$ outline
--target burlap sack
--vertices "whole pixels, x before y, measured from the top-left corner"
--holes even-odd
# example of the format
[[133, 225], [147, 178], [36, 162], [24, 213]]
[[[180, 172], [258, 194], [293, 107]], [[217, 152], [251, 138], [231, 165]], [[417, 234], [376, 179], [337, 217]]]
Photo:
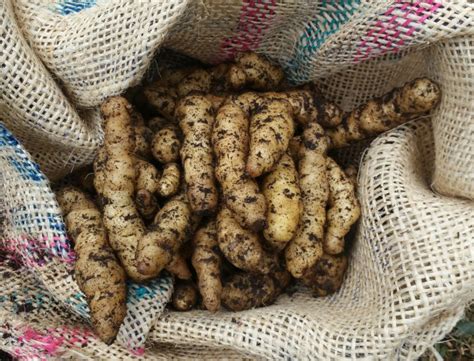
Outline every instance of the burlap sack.
[[[216, 2], [206, 1], [140, 1], [6, 0], [0, 3], [2, 55], [1, 119], [23, 143], [50, 179], [57, 179], [78, 165], [89, 164], [101, 140], [100, 119], [95, 106], [105, 98], [139, 82], [161, 44], [209, 63], [232, 58], [238, 51], [257, 50], [279, 62], [293, 81], [317, 80], [327, 95], [347, 110], [415, 77], [427, 74], [440, 82], [444, 97], [433, 118], [399, 128], [373, 141], [359, 171], [359, 195], [363, 211], [345, 284], [339, 293], [326, 299], [313, 299], [305, 289], [281, 298], [272, 307], [233, 314], [224, 311], [214, 315], [200, 311], [185, 314], [167, 313], [157, 321], [142, 310], [136, 339], [134, 324], [108, 349], [93, 337], [85, 344], [63, 342], [54, 355], [86, 355], [90, 357], [133, 357], [121, 344], [133, 348], [142, 342], [152, 323], [156, 322], [143, 357], [210, 358], [235, 358], [244, 355], [254, 358], [342, 358], [413, 359], [444, 335], [461, 316], [464, 305], [474, 298], [473, 216], [474, 150], [472, 83], [473, 4], [466, 1], [350, 1], [345, 2], [241, 1]], [[33, 352], [52, 329], [73, 328], [87, 319], [87, 310], [70, 273], [71, 252], [56, 204], [47, 183], [8, 132], [3, 129], [0, 146], [1, 180], [0, 218], [6, 231], [0, 237], [3, 251], [14, 255], [36, 278], [28, 280], [45, 292], [52, 300], [43, 311], [31, 318], [2, 306], [1, 330], [14, 336], [0, 339], [0, 346], [10, 351], [28, 338]], [[365, 142], [335, 154], [344, 164], [357, 163], [369, 142]], [[20, 284], [26, 284], [23, 268], [14, 274]], [[439, 193], [472, 199], [467, 201], [438, 195], [431, 186]], [[29, 325], [41, 335], [25, 333]], [[0, 300], [13, 300], [6, 292]], [[156, 70], [163, 64], [158, 56]]]
[[[84, 295], [79, 289], [74, 278], [73, 269], [75, 255], [64, 226], [60, 211], [49, 183], [17, 141], [0, 123], [0, 193], [2, 201], [0, 205], [0, 255], [5, 255], [10, 260], [30, 271], [30, 277], [35, 277], [45, 291], [49, 292], [48, 298], [55, 299], [61, 309], [67, 309], [85, 322], [90, 321], [89, 310]], [[127, 314], [117, 337], [117, 342], [130, 349], [140, 349], [144, 344], [151, 327], [157, 318], [162, 312], [172, 293], [172, 279], [168, 276], [163, 276], [146, 285], [128, 283]], [[3, 302], [11, 298], [8, 293], [11, 280], [7, 277], [3, 277], [4, 288], [0, 291]], [[16, 290], [15, 294], [20, 294], [22, 290]], [[68, 318], [63, 312], [62, 317]]]

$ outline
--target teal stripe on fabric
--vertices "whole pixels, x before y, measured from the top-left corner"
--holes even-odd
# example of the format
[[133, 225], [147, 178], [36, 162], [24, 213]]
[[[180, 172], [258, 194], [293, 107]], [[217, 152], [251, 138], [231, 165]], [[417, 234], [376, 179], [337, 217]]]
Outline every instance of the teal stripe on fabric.
[[302, 53], [307, 56], [312, 54], [323, 44], [327, 37], [336, 32], [340, 26], [347, 22], [352, 14], [354, 14], [360, 4], [360, 0], [330, 1], [323, 0], [321, 4], [321, 8], [317, 15], [307, 26], [299, 41], [297, 49]]
[[58, 12], [62, 15], [67, 15], [77, 13], [83, 10], [91, 7], [95, 5], [96, 4], [96, 0], [62, 0], [57, 3], [56, 8], [57, 12]]
[[329, 36], [337, 32], [340, 27], [349, 20], [352, 15], [356, 12], [362, 0], [341, 0], [337, 1], [325, 0], [321, 0], [320, 9], [310, 22], [306, 26], [299, 39], [296, 45], [296, 51], [292, 60], [288, 63], [286, 68], [289, 73], [291, 78], [296, 82], [307, 81], [306, 77], [301, 74], [305, 65], [315, 52], [322, 46]]

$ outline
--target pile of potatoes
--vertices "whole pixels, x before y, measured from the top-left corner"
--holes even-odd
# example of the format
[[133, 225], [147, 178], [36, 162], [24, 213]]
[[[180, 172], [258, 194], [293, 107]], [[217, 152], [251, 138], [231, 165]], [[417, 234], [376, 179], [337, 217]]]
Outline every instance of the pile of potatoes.
[[172, 303], [175, 310], [184, 311], [197, 307], [216, 312], [223, 306], [234, 311], [269, 305], [295, 280], [311, 288], [316, 296], [325, 296], [339, 290], [348, 264], [344, 239], [361, 214], [355, 190], [355, 169], [343, 170], [328, 154], [328, 150], [346, 146], [352, 142], [371, 137], [430, 111], [440, 100], [440, 88], [429, 79], [417, 79], [346, 114], [325, 98], [314, 84], [293, 88], [287, 85], [281, 69], [256, 53], [244, 53], [233, 62], [210, 67], [195, 67], [166, 70], [158, 81], [142, 88], [132, 97], [112, 97], [102, 105], [105, 139], [93, 165], [93, 174], [83, 172], [75, 177], [76, 187], [67, 186], [58, 191], [58, 199], [77, 252], [76, 280], [88, 299], [95, 329], [104, 342], [112, 343], [125, 314], [126, 277], [140, 283], [159, 276], [164, 269], [177, 278]]

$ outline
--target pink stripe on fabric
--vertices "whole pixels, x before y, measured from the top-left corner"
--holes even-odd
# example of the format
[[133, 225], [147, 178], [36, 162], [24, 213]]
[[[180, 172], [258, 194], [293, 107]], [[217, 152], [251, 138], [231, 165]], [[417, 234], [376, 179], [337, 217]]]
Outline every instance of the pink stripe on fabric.
[[232, 36], [223, 39], [220, 46], [220, 51], [214, 63], [231, 60], [240, 52], [257, 50], [263, 37], [266, 33], [276, 13], [274, 9], [276, 6], [276, 0], [243, 0], [242, 7], [236, 33]]
[[363, 38], [359, 41], [358, 50], [353, 62], [357, 63], [390, 52], [396, 52], [405, 45], [408, 40], [413, 37], [414, 33], [419, 30], [418, 26], [422, 24], [443, 5], [435, 0], [415, 1], [406, 1], [398, 0], [396, 4], [388, 9], [383, 13], [382, 17], [386, 17], [386, 20], [376, 20], [374, 25], [369, 25], [369, 29]]
[[[35, 351], [35, 356], [42, 360], [48, 359], [52, 356], [57, 356], [64, 352], [66, 347], [73, 345], [79, 347], [83, 346], [92, 338], [96, 338], [94, 334], [87, 329], [81, 327], [77, 328], [72, 328], [63, 326], [58, 328], [50, 328], [40, 332], [28, 326], [27, 325], [18, 339], [18, 341]], [[22, 347], [14, 350], [15, 356], [27, 359], [32, 356], [30, 353], [23, 353]]]
[[[0, 250], [12, 255], [16, 260], [29, 266], [41, 266], [45, 264], [45, 259], [54, 256], [66, 263], [73, 263], [75, 260], [75, 253], [70, 244], [62, 236], [53, 236], [51, 237], [44, 235], [36, 239], [33, 239], [27, 235], [23, 235], [25, 236], [14, 239], [10, 239], [3, 241], [0, 245]], [[56, 255], [53, 253], [52, 248], [55, 248]]]

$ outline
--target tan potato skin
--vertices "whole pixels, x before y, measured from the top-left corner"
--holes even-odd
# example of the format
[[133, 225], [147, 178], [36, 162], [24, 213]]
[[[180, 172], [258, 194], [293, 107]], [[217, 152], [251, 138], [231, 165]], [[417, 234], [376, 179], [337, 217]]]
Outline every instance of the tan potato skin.
[[204, 215], [214, 212], [217, 206], [218, 200], [218, 195], [215, 183], [213, 152], [211, 142], [211, 134], [214, 121], [214, 116], [211, 102], [204, 96], [196, 95], [186, 97], [181, 100], [176, 110], [176, 117], [178, 120], [184, 136], [184, 141], [180, 151], [180, 155], [184, 170], [184, 177], [187, 188], [187, 195], [193, 212]]
[[288, 285], [291, 279], [290, 275], [287, 271], [280, 267], [273, 270], [267, 274], [238, 273], [234, 275], [224, 283], [224, 287], [222, 293], [222, 302], [225, 307], [232, 311], [241, 311], [258, 307], [266, 306], [274, 303], [277, 298]]
[[108, 243], [105, 229], [102, 220], [102, 215], [93, 202], [80, 190], [70, 187], [65, 187], [58, 192], [57, 199], [64, 215], [68, 232], [74, 240], [77, 257], [75, 265], [75, 278], [80, 288], [86, 296], [91, 313], [92, 323], [100, 339], [107, 344], [112, 343], [126, 314], [126, 291], [125, 274]]
[[135, 186], [137, 190], [146, 190], [152, 194], [157, 192], [161, 175], [154, 165], [144, 160], [139, 158], [135, 158], [136, 180], [136, 184]]
[[440, 100], [441, 96], [441, 91], [438, 85], [434, 82], [426, 78], [421, 78], [411, 81], [400, 88], [396, 88], [383, 96], [369, 101], [365, 104], [344, 115], [342, 123], [334, 129], [328, 129], [327, 134], [331, 140], [331, 147], [336, 148], [347, 146], [352, 142], [376, 135], [393, 128], [427, 112], [436, 107]]
[[149, 158], [151, 155], [151, 148], [150, 144], [153, 134], [153, 132], [148, 128], [144, 126], [134, 126], [135, 140], [135, 149], [134, 153], [142, 157]]
[[257, 177], [272, 170], [281, 157], [286, 151], [289, 145], [290, 140], [294, 134], [294, 125], [292, 117], [292, 108], [288, 101], [284, 100], [276, 100], [261, 98], [252, 112], [250, 123], [250, 139], [249, 154], [246, 166], [246, 172], [252, 177]]
[[335, 256], [326, 254], [323, 254], [322, 256], [314, 266], [307, 271], [301, 279], [304, 285], [311, 287], [316, 297], [324, 297], [334, 293], [339, 290], [343, 282], [348, 263], [347, 257], [343, 254]]
[[139, 240], [145, 235], [145, 227], [135, 206], [134, 199], [136, 174], [135, 165], [135, 159], [133, 155], [134, 147], [134, 134], [131, 125], [130, 115], [131, 107], [123, 97], [111, 97], [101, 107], [102, 113], [105, 119], [105, 138], [104, 147], [106, 155], [102, 173], [99, 173], [95, 180], [96, 190], [105, 201], [103, 208], [103, 221], [109, 237], [110, 245], [116, 252], [128, 276], [133, 280], [139, 282], [146, 281], [147, 277], [138, 272], [135, 262], [135, 255]]
[[181, 253], [177, 253], [172, 259], [172, 260], [165, 268], [167, 271], [174, 275], [179, 279], [184, 280], [188, 280], [192, 278], [192, 274], [190, 270], [186, 260]]
[[165, 84], [161, 81], [158, 81], [144, 88], [143, 95], [146, 101], [151, 107], [155, 111], [157, 112], [169, 121], [174, 123], [174, 113], [177, 101], [178, 101], [178, 96], [175, 89]]
[[164, 166], [162, 176], [158, 183], [158, 193], [163, 197], [169, 197], [177, 193], [179, 189], [180, 185], [180, 181], [181, 173], [179, 166], [175, 163], [169, 163]]
[[267, 174], [264, 179], [262, 189], [267, 202], [267, 210], [266, 227], [263, 233], [265, 238], [272, 248], [278, 251], [283, 250], [288, 242], [292, 239], [296, 232], [299, 222], [302, 205], [301, 194], [299, 184], [299, 177], [294, 163], [292, 159], [288, 154], [284, 154], [273, 171]]
[[222, 257], [220, 253], [217, 238], [216, 222], [213, 220], [206, 225], [202, 227], [195, 233], [193, 241], [194, 249], [192, 256], [192, 264], [196, 272], [198, 281], [198, 287], [203, 300], [204, 307], [210, 311], [215, 312], [220, 309], [222, 288], [221, 273]]
[[236, 218], [243, 227], [257, 231], [263, 228], [265, 221], [266, 206], [264, 197], [255, 181], [245, 174], [245, 167], [248, 150], [248, 145], [249, 141], [248, 132], [249, 123], [247, 118], [239, 106], [232, 102], [228, 102], [221, 107], [217, 113], [212, 135], [212, 143], [216, 158], [215, 175], [222, 188], [225, 204], [234, 214]]
[[324, 235], [324, 227], [326, 220], [326, 205], [329, 194], [327, 174], [327, 163], [326, 159], [327, 141], [322, 127], [313, 121], [303, 133], [303, 145], [300, 151], [299, 171], [303, 208], [298, 229], [296, 235], [289, 243], [285, 251], [285, 256], [287, 268], [294, 278], [301, 278], [305, 271], [314, 265], [322, 255], [323, 251], [322, 246]]
[[136, 261], [140, 272], [151, 277], [156, 277], [165, 267], [169, 265], [190, 233], [191, 229], [192, 217], [191, 210], [184, 194], [179, 194], [166, 203], [156, 216], [154, 222], [151, 232], [141, 239], [138, 245]]
[[154, 195], [158, 189], [160, 177], [160, 172], [150, 163], [141, 159], [137, 158], [135, 159], [136, 177], [136, 189], [135, 202], [137, 209], [144, 219], [152, 219], [157, 211], [158, 209], [158, 204], [155, 196]]
[[179, 97], [184, 97], [192, 93], [196, 93], [197, 92], [206, 94], [210, 92], [212, 82], [212, 78], [210, 74], [206, 70], [202, 69], [197, 69], [191, 73], [181, 80], [178, 84], [176, 89]]
[[177, 281], [175, 287], [174, 292], [172, 298], [172, 304], [175, 310], [180, 311], [188, 311], [192, 309], [196, 305], [197, 301], [197, 295], [198, 297], [197, 291], [195, 286], [192, 282], [186, 281]]
[[357, 198], [355, 194], [354, 185], [334, 160], [328, 157], [327, 160], [327, 166], [329, 189], [329, 208], [327, 212], [327, 228], [325, 238], [323, 244], [325, 253], [333, 255], [343, 252], [344, 248], [344, 237], [349, 231], [351, 227], [358, 219], [360, 215], [360, 207]]
[[245, 75], [245, 83], [242, 82], [242, 73], [240, 73], [234, 69], [232, 75], [229, 79], [235, 81], [234, 86], [235, 89], [239, 89], [245, 86], [257, 90], [271, 90], [277, 88], [282, 81], [284, 76], [282, 69], [278, 66], [273, 64], [263, 56], [258, 54], [248, 52], [250, 53], [242, 53], [237, 56], [236, 61], [236, 65], [242, 70]]
[[177, 132], [177, 130], [172, 127], [165, 127], [157, 132], [153, 137], [151, 144], [151, 152], [154, 158], [163, 164], [173, 162], [177, 162], [179, 159], [179, 151], [181, 147], [181, 141]]
[[217, 236], [219, 247], [226, 259], [236, 267], [249, 272], [265, 273], [270, 270], [265, 266], [267, 257], [271, 257], [263, 249], [260, 243], [258, 234], [246, 229], [242, 228], [238, 222], [234, 218], [232, 212], [223, 206], [218, 213], [217, 218]]

